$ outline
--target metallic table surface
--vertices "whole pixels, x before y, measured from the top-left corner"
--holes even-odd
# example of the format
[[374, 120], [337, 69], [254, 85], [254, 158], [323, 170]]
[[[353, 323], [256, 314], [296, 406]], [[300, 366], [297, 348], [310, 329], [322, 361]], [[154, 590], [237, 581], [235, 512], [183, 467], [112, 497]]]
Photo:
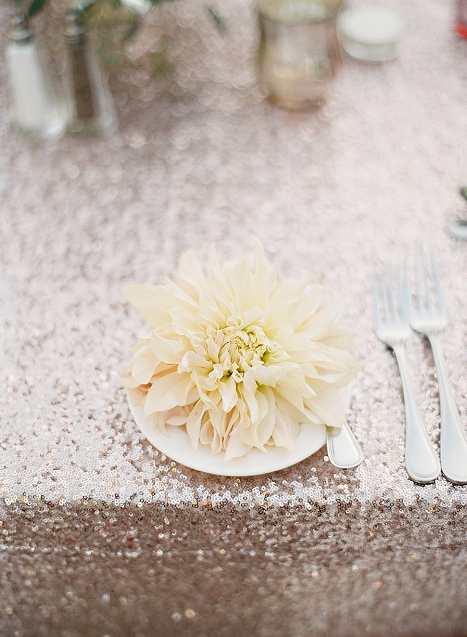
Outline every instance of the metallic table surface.
[[[19, 139], [9, 128], [4, 64], [0, 64], [0, 298], [1, 302], [0, 393], [0, 633], [7, 635], [145, 635], [351, 635], [467, 635], [465, 547], [467, 487], [453, 486], [441, 477], [432, 485], [415, 486], [404, 471], [404, 408], [396, 361], [372, 333], [371, 285], [374, 262], [398, 262], [404, 246], [430, 242], [436, 248], [450, 320], [442, 341], [461, 419], [466, 422], [467, 245], [450, 238], [443, 229], [448, 218], [465, 213], [457, 188], [467, 182], [467, 43], [453, 35], [454, 5], [442, 0], [387, 1], [408, 21], [399, 59], [385, 65], [365, 65], [345, 58], [326, 105], [315, 111], [288, 112], [267, 102], [254, 74], [257, 25], [251, 3], [244, 0], [218, 1], [229, 31], [225, 37], [215, 32], [202, 0], [182, 1], [153, 9], [131, 47], [131, 62], [111, 74], [111, 85], [120, 116], [120, 131], [109, 139], [66, 138], [44, 147]], [[346, 296], [345, 322], [356, 331], [357, 357], [363, 366], [354, 383], [348, 421], [363, 449], [366, 460], [355, 472], [332, 468], [323, 450], [291, 469], [258, 478], [217, 478], [186, 469], [162, 456], [138, 433], [117, 378], [144, 323], [124, 299], [120, 288], [126, 283], [157, 283], [172, 272], [182, 251], [193, 245], [203, 261], [213, 240], [224, 257], [238, 257], [252, 248], [252, 236], [259, 237], [284, 278], [315, 274], [330, 298]], [[416, 398], [434, 444], [439, 442], [438, 389], [429, 346], [415, 335], [407, 347]], [[59, 3], [38, 18], [56, 71], [60, 68], [60, 23], [63, 13]], [[157, 50], [162, 37], [167, 42], [170, 76], [152, 78], [144, 50]], [[4, 23], [10, 9], [0, 8]]]

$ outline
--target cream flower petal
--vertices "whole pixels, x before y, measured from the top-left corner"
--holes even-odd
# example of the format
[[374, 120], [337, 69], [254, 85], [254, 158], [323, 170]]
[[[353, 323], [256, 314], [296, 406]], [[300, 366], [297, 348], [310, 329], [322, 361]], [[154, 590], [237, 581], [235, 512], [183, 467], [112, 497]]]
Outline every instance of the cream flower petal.
[[204, 291], [200, 293], [199, 306], [199, 311], [197, 315], [197, 319], [202, 325], [206, 327], [210, 326], [218, 330], [225, 322], [225, 315], [217, 303]]
[[139, 352], [143, 347], [151, 345], [150, 344], [150, 335], [147, 337], [140, 337], [137, 342], [133, 347], [129, 349], [130, 352], [135, 353]]
[[200, 440], [201, 444], [209, 445], [211, 447], [212, 453], [219, 453], [223, 448], [223, 441], [221, 437], [218, 432], [213, 425], [210, 419], [209, 419], [202, 423], [200, 434]]
[[151, 348], [154, 355], [161, 361], [168, 364], [179, 364], [184, 352], [184, 344], [182, 340], [177, 340], [173, 338], [165, 338], [153, 331], [151, 339]]
[[247, 259], [245, 259], [234, 266], [230, 278], [235, 295], [236, 301], [241, 311], [242, 312], [246, 312], [256, 304], [258, 295], [256, 287], [254, 284], [254, 277], [248, 266]]
[[180, 278], [189, 283], [194, 287], [200, 289], [205, 285], [205, 275], [196, 257], [195, 251], [191, 248], [180, 257], [178, 274]]
[[256, 422], [259, 416], [259, 408], [258, 403], [256, 399], [256, 390], [257, 386], [256, 383], [250, 374], [245, 374], [243, 383], [241, 389], [241, 393], [248, 407], [251, 421]]
[[[260, 443], [263, 446], [267, 444], [271, 437], [276, 423], [276, 405], [274, 393], [269, 387], [262, 387], [258, 392], [258, 398], [263, 397], [258, 401], [261, 406], [261, 418], [258, 424], [257, 431], [257, 435]], [[266, 406], [264, 406], [263, 398], [266, 402]]]
[[158, 360], [150, 350], [146, 348], [147, 349], [136, 357], [132, 366], [132, 376], [138, 384], [145, 384], [149, 383], [158, 365]]
[[258, 286], [258, 304], [266, 310], [268, 310], [270, 305], [270, 298], [276, 286], [277, 278], [277, 268], [272, 267], [265, 257], [264, 249], [261, 243], [256, 238], [254, 242], [255, 248], [254, 263], [256, 279]]
[[247, 328], [254, 324], [259, 326], [264, 325], [264, 313], [262, 309], [256, 305], [251, 308], [241, 313], [241, 317], [240, 319], [239, 326], [243, 329]]
[[170, 317], [167, 313], [171, 306], [171, 301], [170, 292], [162, 285], [153, 286], [135, 285], [128, 285], [123, 288], [123, 292], [126, 299], [130, 301], [148, 322], [153, 327], [159, 327], [170, 322]]
[[224, 281], [212, 272], [210, 272], [208, 277], [209, 293], [211, 295], [215, 298], [217, 306], [224, 317], [230, 316], [232, 307], [233, 297], [228, 291]]
[[323, 391], [322, 391], [313, 398], [308, 400], [307, 404], [312, 411], [318, 415], [320, 415], [324, 423], [328, 426], [338, 429], [342, 428], [344, 417], [344, 407], [342, 398], [335, 387], [330, 387]]
[[128, 389], [135, 389], [140, 387], [141, 383], [135, 379], [133, 377], [131, 373], [127, 373], [123, 375], [119, 378], [119, 380], [120, 384]]
[[[258, 405], [259, 413], [257, 423], [250, 422], [249, 425], [239, 430], [239, 434], [244, 443], [260, 450], [266, 452], [264, 445], [270, 437], [270, 433], [266, 438], [267, 434], [265, 430], [268, 427], [260, 427], [260, 424], [267, 418], [269, 406], [266, 396], [259, 391], [255, 393], [255, 398]], [[274, 416], [273, 428], [275, 423], [275, 418]]]
[[293, 318], [294, 320], [293, 326], [295, 331], [300, 331], [301, 327], [306, 325], [319, 309], [322, 303], [321, 288], [317, 285], [310, 285], [303, 297], [301, 297], [300, 302], [295, 306], [295, 310]]
[[175, 307], [169, 311], [172, 320], [173, 330], [175, 334], [189, 337], [194, 332], [202, 332], [202, 327], [193, 314], [185, 308], [181, 307]]
[[214, 453], [225, 451], [226, 459], [244, 455], [253, 447], [265, 451], [270, 444], [292, 449], [302, 423], [323, 424], [338, 428], [343, 422], [343, 405], [337, 390], [349, 382], [359, 367], [348, 350], [353, 346], [351, 333], [339, 323], [341, 303], [328, 304], [323, 300], [320, 287], [312, 283], [310, 278], [303, 281], [278, 281], [276, 270], [265, 257], [262, 245], [256, 240], [254, 254], [248, 259], [220, 264], [214, 246], [210, 248], [206, 272], [201, 268], [192, 250], [182, 256], [174, 282], [167, 279], [163, 286], [127, 286], [124, 293], [151, 324], [152, 334], [141, 338], [133, 349], [134, 358], [125, 369], [121, 382], [144, 409], [149, 424], [165, 431], [166, 425], [185, 426], [194, 449], [200, 444], [207, 444]]
[[199, 291], [192, 291], [190, 286], [189, 292], [184, 290], [179, 286], [178, 286], [168, 279], [166, 278], [165, 284], [171, 293], [172, 297], [172, 303], [177, 306], [185, 308], [196, 313], [198, 309], [198, 304], [197, 299]]
[[238, 398], [237, 390], [237, 386], [235, 382], [232, 377], [229, 377], [224, 380], [223, 378], [218, 384], [218, 388], [220, 393], [222, 397], [222, 408], [225, 412], [229, 412], [236, 406]]
[[294, 420], [285, 412], [278, 408], [276, 408], [276, 423], [272, 436], [275, 446], [284, 447], [289, 451], [293, 450], [296, 438], [300, 430], [300, 424]]
[[200, 436], [200, 432], [203, 418], [208, 410], [208, 405], [201, 400], [198, 400], [191, 411], [188, 417], [186, 425], [187, 432], [190, 438], [192, 445], [195, 450], [198, 449], [198, 445]]
[[252, 368], [251, 375], [258, 385], [263, 385], [271, 387], [275, 387], [278, 382], [287, 380], [287, 371], [285, 368], [278, 365], [259, 365]]
[[242, 439], [239, 433], [234, 433], [229, 436], [226, 448], [226, 452], [224, 460], [225, 462], [236, 457], [241, 457], [245, 455], [252, 449], [252, 445], [246, 444]]
[[302, 423], [324, 424], [320, 417], [313, 418], [308, 407], [303, 402], [299, 405], [290, 402], [275, 390], [273, 390], [276, 404], [278, 408], [287, 413], [295, 421], [301, 424]]
[[181, 426], [186, 425], [190, 411], [186, 406], [184, 407], [176, 407], [167, 412], [166, 421], [167, 425], [177, 426]]
[[212, 361], [207, 360], [204, 356], [193, 351], [187, 351], [183, 356], [182, 360], [179, 365], [178, 368], [179, 373], [186, 372], [196, 371], [196, 375], [208, 373], [212, 371], [213, 365]]
[[223, 442], [225, 436], [227, 424], [227, 415], [224, 411], [218, 410], [210, 410], [210, 419], [213, 427], [216, 432], [219, 436]]
[[176, 371], [155, 379], [147, 396], [144, 413], [146, 416], [156, 411], [166, 411], [174, 407], [186, 405], [187, 403], [192, 402], [190, 391], [194, 388], [194, 384], [189, 374], [180, 374]]

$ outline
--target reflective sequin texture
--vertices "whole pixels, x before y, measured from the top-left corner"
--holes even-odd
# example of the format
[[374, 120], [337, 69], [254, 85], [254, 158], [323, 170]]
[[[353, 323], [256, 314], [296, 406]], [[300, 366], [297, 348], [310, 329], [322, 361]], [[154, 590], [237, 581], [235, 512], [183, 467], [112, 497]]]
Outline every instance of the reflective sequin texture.
[[[389, 1], [411, 26], [400, 46], [400, 59], [383, 66], [361, 64], [346, 59], [324, 106], [316, 111], [289, 112], [267, 102], [256, 80], [255, 59], [259, 32], [249, 0], [221, 0], [215, 5], [227, 24], [227, 35], [217, 33], [202, 0], [182, 0], [154, 8], [130, 46], [130, 59], [109, 78], [120, 120], [120, 131], [108, 139], [65, 138], [52, 145], [33, 145], [15, 136], [8, 126], [5, 66], [0, 64], [0, 323], [0, 494], [0, 634], [22, 637], [42, 635], [116, 637], [254, 635], [274, 637], [381, 635], [467, 635], [465, 530], [467, 487], [453, 486], [442, 477], [426, 487], [411, 483], [404, 469], [404, 404], [396, 361], [372, 332], [371, 284], [374, 262], [398, 262], [405, 244], [432, 243], [436, 249], [450, 322], [442, 341], [461, 420], [466, 424], [467, 246], [444, 233], [447, 218], [466, 213], [457, 189], [467, 181], [464, 132], [467, 128], [467, 47], [452, 34], [453, 6], [441, 0]], [[125, 394], [117, 381], [136, 337], [146, 331], [145, 323], [121, 295], [123, 284], [162, 283], [187, 248], [194, 246], [202, 262], [213, 240], [222, 258], [238, 258], [252, 249], [252, 236], [258, 236], [282, 278], [303, 278], [313, 273], [330, 300], [345, 294], [347, 310], [342, 320], [356, 332], [358, 372], [347, 417], [366, 458], [356, 471], [339, 471], [328, 462], [325, 448], [293, 468], [258, 478], [217, 478], [186, 469], [163, 456], [141, 436], [130, 415]], [[435, 446], [439, 444], [438, 390], [432, 357], [426, 342], [414, 335], [407, 347], [416, 400]], [[53, 3], [38, 20], [37, 29], [47, 34], [53, 70], [60, 71], [62, 7]], [[149, 51], [158, 52], [165, 42], [169, 75], [152, 77]], [[2, 24], [10, 9], [1, 5]]]

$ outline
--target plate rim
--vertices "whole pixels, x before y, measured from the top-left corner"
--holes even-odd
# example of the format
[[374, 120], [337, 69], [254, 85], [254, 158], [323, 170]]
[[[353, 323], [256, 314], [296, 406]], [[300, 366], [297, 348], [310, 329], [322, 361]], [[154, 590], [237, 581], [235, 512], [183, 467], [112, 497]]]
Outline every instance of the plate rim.
[[[188, 468], [212, 475], [234, 477], [248, 477], [268, 474], [288, 468], [300, 462], [313, 455], [326, 444], [326, 425], [302, 424], [292, 452], [287, 451], [284, 447], [274, 447], [266, 453], [254, 448], [240, 458], [235, 458], [224, 462], [225, 452], [212, 453], [208, 445], [200, 445], [200, 449], [196, 450], [192, 448], [190, 439], [185, 429], [178, 426], [167, 425], [168, 436], [160, 429], [149, 429], [144, 413], [144, 406], [132, 404], [128, 390], [127, 397], [131, 413], [136, 425], [144, 436], [158, 451], [172, 460]], [[344, 401], [344, 407], [346, 411], [350, 403], [351, 393], [351, 384], [338, 390]]]

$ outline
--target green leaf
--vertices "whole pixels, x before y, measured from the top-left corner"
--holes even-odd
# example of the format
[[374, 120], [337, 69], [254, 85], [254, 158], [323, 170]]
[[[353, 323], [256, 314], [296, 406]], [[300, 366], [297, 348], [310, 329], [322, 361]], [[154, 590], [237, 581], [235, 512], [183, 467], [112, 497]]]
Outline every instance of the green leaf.
[[465, 187], [460, 188], [459, 193], [467, 202], [467, 186], [463, 186]]
[[226, 34], [228, 30], [225, 23], [223, 19], [212, 6], [208, 5], [207, 9], [213, 20], [218, 30], [222, 35]]
[[139, 22], [135, 22], [134, 24], [130, 26], [130, 27], [125, 35], [124, 42], [130, 41], [135, 35], [140, 27], [140, 23]]
[[27, 13], [27, 18], [31, 18], [42, 10], [45, 5], [47, 1], [48, 0], [32, 0]]

